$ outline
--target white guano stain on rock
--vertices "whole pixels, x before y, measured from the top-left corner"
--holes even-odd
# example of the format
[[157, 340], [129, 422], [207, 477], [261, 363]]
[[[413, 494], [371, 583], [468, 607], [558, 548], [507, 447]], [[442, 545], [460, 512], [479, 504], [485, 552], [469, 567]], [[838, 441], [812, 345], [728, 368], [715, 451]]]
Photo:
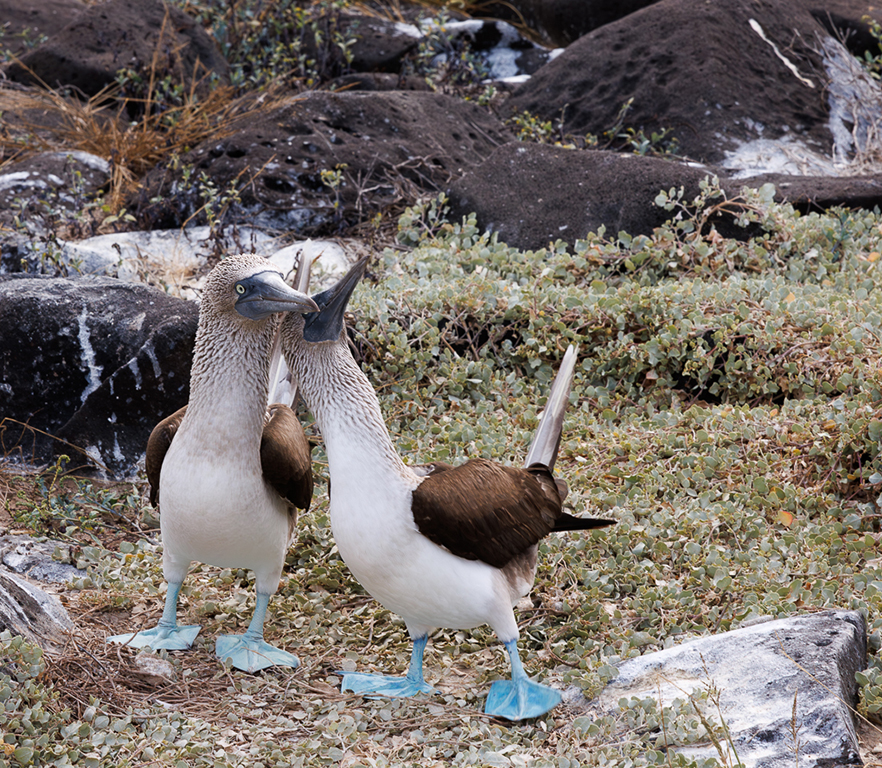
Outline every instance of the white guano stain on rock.
[[31, 174], [28, 172], [15, 172], [6, 174], [0, 175], [0, 191], [13, 188], [19, 187], [40, 185], [46, 186], [41, 182], [30, 180]]
[[60, 159], [65, 159], [70, 158], [80, 163], [93, 170], [109, 175], [111, 171], [111, 165], [107, 160], [99, 156], [83, 151], [75, 150], [73, 151], [67, 151], [51, 153], [46, 154], [49, 157], [54, 157]]
[[142, 386], [142, 380], [140, 370], [136, 358], [132, 358], [127, 364], [127, 366], [131, 371], [135, 379], [136, 385], [139, 390]]
[[771, 173], [790, 175], [821, 176], [840, 176], [840, 170], [832, 160], [820, 153], [809, 148], [805, 144], [790, 136], [785, 136], [778, 139], [759, 138], [752, 141], [739, 143], [734, 150], [725, 152], [725, 160], [719, 165], [730, 172], [730, 178], [738, 179]]
[[727, 151], [720, 166], [731, 172], [731, 178], [736, 179], [771, 173], [790, 175], [840, 177], [878, 172], [879, 159], [882, 155], [882, 88], [866, 71], [861, 64], [842, 44], [831, 37], [822, 39], [821, 51], [828, 79], [825, 89], [829, 106], [828, 126], [833, 139], [832, 157], [800, 140], [795, 134], [785, 135], [775, 139], [762, 137], [766, 127], [753, 121], [744, 123], [756, 132], [757, 138], [751, 141], [737, 143], [732, 151]]
[[149, 340], [143, 345], [142, 350], [150, 360], [152, 364], [154, 376], [158, 379], [161, 375], [161, 367], [155, 353], [152, 341]]
[[118, 465], [124, 465], [126, 462], [126, 458], [122, 451], [118, 441], [118, 437], [116, 434], [114, 437], [114, 442], [113, 457]]
[[91, 344], [90, 334], [87, 322], [88, 310], [85, 303], [78, 317], [78, 338], [81, 348], [80, 360], [86, 369], [88, 380], [86, 387], [81, 395], [81, 402], [85, 402], [87, 397], [101, 385], [102, 368], [96, 363], [94, 350]]
[[775, 54], [796, 77], [807, 86], [811, 88], [815, 87], [813, 81], [802, 75], [794, 64], [780, 52], [776, 44], [769, 39], [766, 35], [760, 24], [754, 19], [749, 19], [749, 26], [757, 33], [762, 40], [771, 46]]
[[833, 154], [837, 163], [847, 168], [854, 162], [861, 163], [870, 158], [878, 158], [880, 154], [880, 124], [882, 120], [882, 87], [870, 75], [857, 59], [838, 40], [828, 37], [821, 42], [824, 63], [829, 79], [827, 95], [830, 112], [828, 123], [834, 142]]
[[106, 463], [99, 447], [94, 445], [89, 445], [82, 449], [83, 451], [93, 464], [98, 468], [100, 477], [106, 479], [108, 475], [106, 471]]

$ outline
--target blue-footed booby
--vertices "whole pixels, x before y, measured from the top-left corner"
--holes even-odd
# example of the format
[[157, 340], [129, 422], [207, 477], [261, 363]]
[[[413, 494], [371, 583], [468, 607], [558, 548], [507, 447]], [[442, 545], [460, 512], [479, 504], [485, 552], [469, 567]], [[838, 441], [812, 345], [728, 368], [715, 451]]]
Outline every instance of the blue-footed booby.
[[112, 637], [107, 640], [144, 648], [189, 649], [201, 627], [176, 624], [178, 594], [192, 561], [253, 570], [256, 576], [256, 609], [245, 634], [220, 636], [216, 642], [216, 654], [241, 670], [254, 671], [273, 665], [298, 666], [296, 657], [263, 641], [263, 628], [268, 602], [278, 588], [286, 552], [293, 535], [298, 508], [307, 509], [312, 498], [311, 449], [296, 415], [286, 403], [268, 403], [271, 362], [276, 377], [282, 376], [273, 355], [278, 353], [280, 312], [317, 310], [318, 306], [303, 292], [289, 287], [273, 263], [252, 254], [224, 258], [208, 275], [201, 304], [192, 365], [188, 405], [158, 424], [149, 438], [146, 459], [151, 502], [160, 506], [160, 522], [163, 545], [163, 572], [168, 586], [162, 618], [155, 628]]
[[341, 689], [374, 696], [406, 696], [433, 690], [423, 678], [423, 656], [429, 630], [440, 627], [464, 630], [488, 623], [508, 650], [512, 679], [493, 682], [485, 707], [486, 713], [512, 720], [536, 717], [552, 709], [561, 699], [560, 693], [528, 678], [517, 651], [518, 629], [512, 606], [530, 591], [535, 577], [538, 541], [552, 531], [587, 529], [610, 525], [614, 521], [570, 516], [561, 509], [567, 485], [552, 476], [576, 360], [576, 351], [569, 347], [551, 390], [543, 417], [529, 449], [525, 468], [514, 468], [478, 458], [455, 467], [439, 463], [410, 468], [398, 456], [383, 419], [377, 395], [349, 352], [343, 318], [348, 300], [367, 267], [363, 259], [334, 287], [313, 297], [320, 308], [318, 313], [285, 315], [281, 328], [283, 350], [299, 390], [321, 429], [328, 457], [330, 476], [330, 515], [336, 546], [355, 577], [383, 606], [403, 617], [413, 642], [410, 665], [405, 678], [346, 672]]

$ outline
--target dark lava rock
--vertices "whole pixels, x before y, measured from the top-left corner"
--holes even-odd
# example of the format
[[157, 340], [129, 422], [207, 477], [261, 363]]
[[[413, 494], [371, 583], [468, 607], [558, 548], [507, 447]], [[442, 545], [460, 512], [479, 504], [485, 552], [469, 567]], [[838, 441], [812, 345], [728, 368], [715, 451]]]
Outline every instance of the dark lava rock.
[[19, 0], [0, 0], [0, 50], [6, 50], [15, 55], [20, 55], [43, 38], [53, 36], [79, 16], [88, 6], [80, 0], [29, 0], [25, 4]]
[[863, 59], [865, 52], [875, 56], [879, 51], [879, 42], [871, 32], [871, 20], [882, 21], [882, 8], [865, 0], [804, 0], [804, 5], [814, 17], [832, 37], [842, 41], [855, 56]]
[[8, 275], [0, 277], [0, 412], [5, 417], [0, 427], [0, 446], [5, 454], [40, 463], [66, 453], [75, 465], [93, 465], [118, 477], [133, 476], [152, 428], [162, 418], [188, 402], [190, 364], [199, 308], [193, 303], [173, 298], [154, 288], [99, 277], [74, 279]]
[[[231, 135], [222, 140], [204, 144], [183, 155], [178, 170], [156, 169], [146, 177], [139, 214], [144, 228], [173, 228], [182, 224], [204, 201], [197, 195], [189, 193], [181, 183], [181, 168], [189, 167], [209, 175], [219, 190], [237, 184], [242, 205], [231, 211], [233, 219], [259, 226], [274, 227], [304, 234], [327, 234], [362, 221], [388, 204], [413, 199], [412, 191], [434, 192], [488, 156], [498, 146], [512, 137], [502, 123], [479, 106], [439, 94], [413, 91], [331, 92], [319, 91], [290, 98], [274, 110], [248, 117], [230, 125]], [[321, 171], [340, 172], [339, 186], [332, 188]]]
[[295, 23], [296, 8], [286, 8], [283, 24], [287, 23], [292, 47], [296, 46], [302, 59], [310, 62], [309, 70], [322, 82], [353, 73], [385, 72], [399, 73], [403, 60], [418, 46], [421, 35], [416, 27], [377, 16], [342, 12], [335, 9], [315, 17], [308, 23]]
[[[44, 152], [6, 166], [0, 174], [0, 223], [10, 232], [18, 229], [30, 235], [43, 235], [61, 223], [64, 218], [73, 219], [80, 213], [86, 202], [108, 183], [111, 165], [102, 158], [83, 152], [69, 152]], [[0, 245], [0, 271], [18, 271], [18, 266], [8, 258], [8, 249]]]
[[333, 91], [401, 91], [410, 90], [430, 92], [432, 90], [425, 79], [412, 75], [403, 75], [381, 72], [373, 72], [371, 73], [355, 73], [338, 77], [331, 81], [328, 85], [328, 90]]
[[479, 62], [482, 76], [489, 80], [500, 80], [508, 78], [517, 78], [535, 73], [553, 57], [550, 51], [521, 35], [514, 26], [503, 21], [485, 21], [474, 19], [444, 23], [443, 32], [448, 50], [438, 53], [433, 60], [434, 65], [439, 66], [467, 51], [469, 56]]
[[497, 18], [524, 25], [555, 46], [564, 47], [593, 30], [623, 18], [634, 12], [651, 4], [656, 0], [622, 0], [612, 3], [607, 0], [509, 0], [498, 2], [492, 1], [479, 4], [474, 10], [475, 16]]
[[353, 72], [399, 72], [403, 59], [417, 47], [421, 36], [413, 27], [377, 17], [349, 14], [343, 14], [340, 22], [341, 34], [353, 41], [349, 48], [350, 58], [349, 66]]
[[[497, 233], [500, 240], [520, 249], [539, 249], [558, 239], [572, 244], [604, 225], [607, 234], [649, 235], [672, 216], [653, 202], [660, 191], [683, 188], [686, 201], [699, 196], [701, 179], [716, 175], [730, 199], [746, 188], [757, 189], [768, 183], [775, 185], [777, 201], [792, 203], [800, 212], [821, 211], [832, 207], [867, 208], [882, 207], [882, 179], [877, 176], [853, 177], [818, 177], [769, 174], [733, 180], [717, 169], [670, 160], [599, 150], [575, 150], [528, 142], [512, 142], [497, 149], [488, 159], [448, 187], [450, 214], [456, 219], [475, 212], [479, 229]], [[754, 228], [742, 228], [726, 215], [709, 220], [722, 236], [740, 239], [758, 234]]]
[[725, 152], [757, 138], [776, 139], [786, 135], [799, 137], [804, 144], [829, 157], [834, 140], [828, 127], [827, 78], [818, 40], [827, 33], [799, 0], [715, 0], [663, 0], [581, 37], [514, 92], [508, 106], [513, 114], [525, 111], [560, 122], [564, 132], [579, 136], [589, 133], [601, 135], [616, 124], [624, 104], [633, 99], [623, 124], [647, 133], [672, 128], [683, 154], [714, 165], [725, 159]]
[[821, 177], [811, 176], [792, 176], [777, 174], [766, 174], [727, 182], [728, 189], [739, 187], [759, 188], [767, 183], [774, 184], [776, 189], [775, 199], [781, 202], [788, 202], [801, 212], [823, 211], [835, 207], [872, 209], [876, 207], [882, 208], [882, 176]]
[[206, 75], [215, 74], [223, 81], [229, 80], [230, 68], [216, 43], [201, 26], [180, 10], [157, 0], [112, 0], [91, 6], [48, 40], [5, 68], [5, 75], [9, 80], [32, 85], [45, 84], [51, 88], [72, 87], [91, 97], [115, 81], [117, 70], [127, 67], [143, 74], [148, 72], [158, 51], [160, 67], [159, 78], [170, 74], [188, 90], [193, 82], [206, 81]]
[[[660, 191], [682, 186], [690, 200], [699, 194], [699, 182], [710, 173], [707, 169], [689, 166], [679, 162], [599, 150], [576, 150], [531, 143], [512, 142], [499, 148], [483, 163], [450, 186], [448, 193], [451, 212], [455, 218], [476, 212], [479, 228], [498, 233], [500, 240], [520, 249], [539, 249], [558, 239], [572, 243], [603, 226], [611, 236], [623, 230], [631, 235], [650, 234], [672, 215], [653, 203]], [[743, 236], [744, 230], [722, 218], [712, 223], [727, 236]]]

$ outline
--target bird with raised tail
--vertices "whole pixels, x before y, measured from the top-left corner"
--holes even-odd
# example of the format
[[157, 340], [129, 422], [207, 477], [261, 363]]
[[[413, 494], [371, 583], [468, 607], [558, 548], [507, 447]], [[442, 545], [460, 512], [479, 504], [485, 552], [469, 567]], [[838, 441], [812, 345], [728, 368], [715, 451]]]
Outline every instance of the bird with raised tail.
[[282, 347], [296, 385], [319, 426], [326, 446], [330, 476], [330, 517], [336, 546], [353, 575], [382, 605], [403, 617], [413, 642], [410, 666], [404, 678], [360, 673], [344, 673], [342, 689], [373, 696], [406, 696], [433, 690], [423, 678], [423, 656], [429, 630], [440, 627], [464, 630], [489, 623], [507, 650], [511, 664], [511, 680], [493, 682], [484, 712], [511, 720], [538, 717], [561, 701], [560, 692], [528, 678], [517, 651], [518, 629], [512, 606], [534, 585], [538, 541], [552, 531], [588, 529], [610, 525], [614, 521], [570, 516], [561, 509], [567, 486], [552, 475], [576, 359], [572, 346], [567, 352], [551, 390], [542, 420], [529, 450], [525, 468], [513, 468], [482, 459], [472, 459], [457, 467], [439, 463], [416, 468], [406, 466], [393, 447], [374, 389], [353, 360], [344, 331], [344, 313], [350, 297], [366, 268], [367, 259], [358, 262], [336, 286], [313, 297], [320, 309], [317, 313], [285, 315], [281, 328]]
[[[108, 641], [139, 647], [182, 649], [191, 647], [201, 627], [176, 624], [178, 596], [191, 563], [197, 561], [217, 566], [250, 569], [256, 574], [256, 608], [245, 634], [220, 636], [216, 641], [216, 654], [241, 670], [254, 671], [273, 665], [298, 666], [298, 658], [263, 641], [263, 627], [269, 600], [278, 588], [286, 552], [293, 536], [298, 508], [307, 509], [312, 498], [311, 447], [293, 410], [285, 403], [268, 404], [271, 363], [277, 350], [280, 313], [316, 311], [319, 307], [302, 291], [287, 286], [280, 271], [269, 261], [253, 254], [226, 257], [209, 273], [201, 303], [187, 406], [159, 423], [148, 440], [146, 461], [151, 503], [159, 504], [163, 552], [163, 572], [168, 586], [162, 618], [156, 628], [110, 637]], [[279, 377], [278, 365], [273, 363], [274, 376]]]

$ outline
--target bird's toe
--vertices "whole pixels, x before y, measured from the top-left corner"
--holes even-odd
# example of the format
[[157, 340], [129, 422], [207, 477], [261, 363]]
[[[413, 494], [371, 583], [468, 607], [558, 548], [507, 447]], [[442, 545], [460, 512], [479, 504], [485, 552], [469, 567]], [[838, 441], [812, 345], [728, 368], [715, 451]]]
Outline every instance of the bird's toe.
[[247, 638], [243, 635], [227, 635], [216, 638], [216, 656], [222, 660], [230, 660], [233, 667], [251, 673], [273, 666], [286, 666], [294, 668], [300, 665], [297, 657], [290, 653], [269, 644], [262, 640], [255, 640]]
[[341, 692], [349, 691], [370, 697], [409, 697], [421, 693], [435, 693], [434, 689], [423, 680], [406, 677], [400, 677], [377, 675], [366, 673], [343, 673]]
[[537, 717], [546, 713], [560, 703], [562, 697], [559, 691], [527, 679], [515, 680], [500, 680], [493, 683], [485, 705], [485, 713], [493, 716], [515, 721]]
[[108, 637], [107, 642], [138, 648], [148, 647], [154, 650], [162, 649], [171, 650], [185, 650], [190, 648], [195, 640], [201, 628], [199, 625], [192, 625], [168, 627], [160, 625], [154, 628], [140, 631], [135, 633], [124, 634]]

